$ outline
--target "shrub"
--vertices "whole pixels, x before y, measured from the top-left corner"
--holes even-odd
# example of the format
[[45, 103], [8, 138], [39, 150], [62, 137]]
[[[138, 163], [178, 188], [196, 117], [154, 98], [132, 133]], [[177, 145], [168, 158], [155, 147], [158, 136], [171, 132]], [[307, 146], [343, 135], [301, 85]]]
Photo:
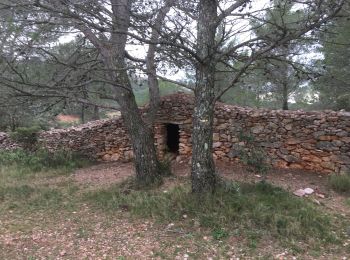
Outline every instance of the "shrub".
[[245, 142], [245, 147], [240, 149], [239, 153], [239, 157], [241, 161], [249, 167], [252, 171], [257, 172], [261, 174], [266, 174], [270, 167], [269, 166], [267, 162], [267, 155], [263, 148], [256, 144], [254, 136], [250, 134], [245, 134], [241, 131], [239, 135], [239, 140], [243, 142]]
[[10, 136], [13, 140], [23, 145], [25, 149], [32, 149], [37, 142], [38, 134], [41, 129], [39, 126], [33, 126], [29, 127], [20, 127], [15, 130], [17, 131], [12, 132]]
[[332, 189], [336, 191], [336, 192], [345, 193], [350, 193], [350, 172], [343, 174], [335, 174], [330, 176], [329, 179], [329, 183]]
[[248, 165], [252, 170], [261, 174], [266, 174], [270, 167], [269, 166], [266, 161], [266, 154], [262, 149], [256, 148], [255, 149], [244, 151], [240, 154], [240, 158], [244, 164]]
[[160, 166], [159, 164], [160, 168], [161, 174], [163, 176], [170, 176], [172, 175], [171, 164], [171, 158], [167, 157], [165, 157], [164, 160], [160, 161]]

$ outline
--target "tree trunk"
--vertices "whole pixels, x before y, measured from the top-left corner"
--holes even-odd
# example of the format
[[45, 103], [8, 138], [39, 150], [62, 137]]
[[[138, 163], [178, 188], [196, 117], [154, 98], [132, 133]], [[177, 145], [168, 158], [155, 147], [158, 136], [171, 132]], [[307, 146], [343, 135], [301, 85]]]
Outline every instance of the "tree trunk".
[[217, 4], [215, 0], [201, 0], [199, 4], [199, 17], [197, 27], [197, 54], [200, 58], [202, 62], [197, 65], [196, 77], [195, 102], [193, 125], [192, 142], [193, 147], [192, 158], [191, 176], [192, 184], [192, 192], [197, 193], [203, 193], [214, 190], [216, 185], [217, 179], [215, 171], [215, 166], [212, 153], [213, 137], [213, 124], [215, 100], [215, 91], [214, 87], [215, 81], [215, 64], [213, 61], [213, 57], [215, 42], [217, 10]]
[[136, 104], [134, 94], [131, 92], [125, 93], [123, 99], [120, 99], [119, 103], [122, 108], [122, 115], [126, 126], [128, 130], [133, 148], [135, 158], [134, 163], [135, 163], [136, 175], [137, 181], [140, 185], [147, 186], [151, 185], [160, 181], [160, 177], [161, 173], [154, 143], [153, 133], [152, 129], [147, 127], [140, 114]]
[[283, 110], [289, 110], [288, 101], [288, 99], [284, 99], [283, 102]]
[[127, 32], [129, 27], [130, 19], [131, 1], [125, 0], [111, 0], [114, 17], [113, 22], [115, 30], [111, 35], [112, 49], [104, 48], [102, 51], [105, 63], [110, 70], [109, 74], [111, 77], [112, 81], [116, 82], [115, 88], [115, 96], [117, 101], [120, 106], [120, 110], [130, 137], [133, 149], [137, 183], [141, 186], [148, 186], [159, 183], [161, 179], [160, 165], [158, 160], [154, 143], [154, 138], [152, 128], [147, 126], [143, 119], [135, 99], [126, 69], [125, 56], [125, 48], [127, 40], [127, 34], [122, 32]]
[[[81, 121], [83, 125], [86, 121], [86, 112], [87, 108], [88, 108], [86, 104], [82, 104], [81, 115]], [[88, 98], [88, 96], [87, 91], [85, 87], [83, 87], [82, 91], [83, 97], [86, 101]]]
[[[157, 72], [157, 67], [155, 59], [156, 52], [157, 48], [156, 44], [149, 44], [146, 60], [147, 71], [148, 81], [150, 100], [150, 105], [148, 113], [147, 120], [150, 126], [153, 126], [155, 118], [157, 114], [159, 106], [160, 100], [160, 93], [158, 81], [156, 74]], [[151, 42], [157, 42], [160, 36], [160, 32], [167, 14], [170, 10], [171, 6], [173, 6], [175, 2], [174, 0], [166, 0], [164, 5], [159, 11], [157, 15], [152, 29], [151, 38]]]
[[148, 128], [144, 121], [136, 103], [135, 97], [127, 73], [127, 66], [125, 61], [127, 36], [130, 24], [130, 17], [133, 1], [125, 0], [110, 0], [112, 12], [112, 28], [109, 39], [104, 38], [101, 40], [87, 24], [78, 22], [76, 26], [100, 52], [104, 65], [108, 69], [106, 73], [110, 82], [115, 82], [114, 87], [114, 99], [118, 102], [122, 116], [130, 137], [134, 153], [134, 160], [136, 171], [136, 178], [138, 183], [142, 186], [146, 186], [151, 185], [160, 181], [160, 167], [155, 148], [152, 128]]
[[284, 84], [283, 87], [282, 103], [282, 109], [285, 110], [289, 110], [288, 103], [288, 88], [286, 84]]
[[99, 112], [99, 108], [96, 104], [94, 107], [93, 116], [92, 120], [99, 120], [100, 118]]
[[198, 91], [195, 97], [195, 107], [193, 119], [192, 147], [193, 145], [191, 174], [192, 186], [192, 192], [197, 193], [202, 193], [215, 190], [216, 180], [215, 166], [212, 153], [213, 139], [213, 118], [214, 112], [213, 93], [209, 93]]
[[[157, 157], [152, 128], [149, 128], [143, 119], [137, 105], [134, 94], [131, 89], [131, 85], [127, 73], [124, 71], [118, 74], [117, 82], [126, 86], [130, 86], [130, 89], [118, 88], [119, 95], [117, 96], [117, 100], [120, 106], [122, 116], [130, 137], [133, 149], [137, 183], [141, 186], [148, 186], [159, 183], [161, 179], [160, 165]], [[119, 63], [123, 65], [123, 62]]]
[[85, 104], [82, 104], [81, 113], [81, 123], [84, 124], [85, 122]]
[[11, 130], [13, 133], [16, 129], [16, 124], [17, 126], [16, 121], [14, 116], [10, 114], [9, 117], [10, 115], [10, 120]]

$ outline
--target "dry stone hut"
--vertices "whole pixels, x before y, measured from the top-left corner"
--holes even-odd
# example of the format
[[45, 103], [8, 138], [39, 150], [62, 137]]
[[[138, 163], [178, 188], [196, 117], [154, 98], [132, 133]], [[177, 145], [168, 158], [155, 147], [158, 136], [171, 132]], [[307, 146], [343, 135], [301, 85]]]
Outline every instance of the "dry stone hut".
[[[350, 113], [344, 112], [324, 111], [320, 112], [288, 111], [245, 108], [218, 103], [216, 106], [213, 139], [213, 150], [215, 159], [230, 162], [237, 161], [239, 152], [247, 145], [247, 139], [241, 136], [249, 136], [255, 146], [261, 148], [266, 152], [269, 163], [275, 167], [303, 169], [326, 173], [346, 171], [350, 169]], [[45, 146], [53, 150], [62, 148], [80, 152], [102, 161], [115, 161], [119, 160], [126, 161], [132, 159], [133, 155], [128, 136], [121, 117], [109, 120], [94, 121], [80, 126], [67, 129], [47, 131], [40, 134], [40, 142]], [[179, 93], [162, 98], [155, 126], [155, 140], [160, 158], [164, 156], [168, 151], [177, 155], [178, 159], [189, 158], [191, 154], [191, 136], [193, 97], [189, 95]], [[142, 110], [146, 113], [147, 107]]]

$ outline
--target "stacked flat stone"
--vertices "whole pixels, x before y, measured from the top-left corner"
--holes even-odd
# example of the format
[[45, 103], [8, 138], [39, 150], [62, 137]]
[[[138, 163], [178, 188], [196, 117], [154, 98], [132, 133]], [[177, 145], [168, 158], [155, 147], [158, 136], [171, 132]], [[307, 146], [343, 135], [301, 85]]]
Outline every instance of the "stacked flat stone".
[[[274, 167], [302, 169], [326, 173], [346, 171], [350, 169], [350, 113], [346, 112], [324, 111], [311, 112], [258, 109], [247, 108], [218, 103], [215, 110], [213, 154], [215, 159], [230, 162], [238, 161], [239, 150], [244, 149], [247, 143], [239, 139], [242, 133], [253, 137], [254, 145], [262, 148], [266, 152], [268, 161]], [[129, 139], [121, 117], [112, 119], [96, 121], [66, 129], [53, 130], [40, 133], [39, 138], [41, 144], [51, 150], [66, 149], [82, 153], [94, 159], [105, 161], [127, 161], [133, 159], [133, 154]], [[179, 160], [189, 158], [192, 150], [191, 137], [193, 102], [193, 96], [178, 93], [162, 98], [155, 125], [155, 142], [160, 157], [164, 156], [167, 150], [166, 143], [167, 138], [166, 124], [170, 123], [179, 125]], [[8, 135], [0, 134], [0, 149], [6, 149], [7, 145], [11, 146]], [[142, 113], [147, 113], [147, 106], [141, 109]]]

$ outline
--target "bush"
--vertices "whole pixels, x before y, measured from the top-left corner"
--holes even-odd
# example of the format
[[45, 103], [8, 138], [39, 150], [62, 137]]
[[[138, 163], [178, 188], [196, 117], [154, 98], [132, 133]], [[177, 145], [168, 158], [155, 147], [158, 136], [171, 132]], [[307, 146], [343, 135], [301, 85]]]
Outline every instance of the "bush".
[[241, 153], [240, 158], [242, 162], [249, 166], [253, 171], [262, 174], [266, 174], [269, 169], [270, 168], [266, 162], [266, 153], [261, 149], [256, 148], [258, 149], [253, 149], [248, 151], [244, 151]]
[[332, 189], [340, 193], [349, 193], [350, 195], [350, 171], [349, 173], [343, 174], [335, 174], [330, 176], [329, 179], [329, 183]]
[[12, 132], [10, 136], [13, 140], [23, 145], [25, 149], [32, 149], [37, 142], [38, 136], [38, 134], [41, 129], [39, 126], [32, 126], [30, 127], [20, 127], [15, 130], [17, 131]]
[[267, 162], [267, 155], [263, 148], [259, 146], [256, 144], [254, 136], [250, 134], [244, 134], [242, 131], [239, 135], [239, 137], [240, 141], [245, 142], [245, 147], [240, 150], [239, 153], [239, 157], [241, 161], [249, 167], [252, 171], [257, 172], [261, 174], [266, 174], [270, 167], [269, 166]]
[[172, 176], [171, 163], [171, 157], [165, 156], [165, 157], [161, 162], [160, 160], [160, 164], [159, 167], [160, 165], [161, 176], [165, 176], [167, 177]]

